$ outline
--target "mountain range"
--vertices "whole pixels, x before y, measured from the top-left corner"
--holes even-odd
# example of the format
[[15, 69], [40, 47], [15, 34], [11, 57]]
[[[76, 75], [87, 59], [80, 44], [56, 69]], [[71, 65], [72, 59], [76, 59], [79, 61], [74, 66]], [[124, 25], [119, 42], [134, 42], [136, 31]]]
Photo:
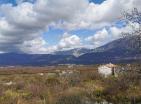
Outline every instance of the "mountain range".
[[115, 40], [107, 44], [97, 48], [93, 49], [79, 48], [65, 51], [61, 51], [55, 52], [52, 54], [28, 54], [10, 53], [6, 53], [0, 54], [0, 66], [42, 66], [49, 65], [68, 64], [82, 64], [86, 65], [95, 64], [112, 63], [128, 63], [141, 60], [141, 55], [140, 51], [130, 47], [132, 39], [126, 39], [122, 38], [122, 39]]

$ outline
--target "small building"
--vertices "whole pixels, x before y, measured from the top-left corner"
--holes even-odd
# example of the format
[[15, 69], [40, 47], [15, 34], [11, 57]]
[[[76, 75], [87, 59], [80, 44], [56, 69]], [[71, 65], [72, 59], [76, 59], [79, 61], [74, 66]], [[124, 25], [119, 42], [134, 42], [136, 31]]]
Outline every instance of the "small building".
[[117, 75], [116, 70], [118, 70], [117, 67], [117, 65], [112, 64], [111, 62], [110, 64], [102, 65], [98, 67], [98, 72], [102, 75], [106, 77], [111, 75], [116, 76]]
[[45, 74], [43, 73], [38, 73], [38, 75], [43, 76]]

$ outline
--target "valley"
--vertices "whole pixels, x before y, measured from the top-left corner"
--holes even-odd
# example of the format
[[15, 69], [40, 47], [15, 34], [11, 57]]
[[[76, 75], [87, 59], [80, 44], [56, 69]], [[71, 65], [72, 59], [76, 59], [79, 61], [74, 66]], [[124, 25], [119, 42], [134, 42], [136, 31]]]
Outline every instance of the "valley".
[[[129, 65], [123, 64], [122, 65], [118, 64], [117, 67], [127, 69], [122, 72], [117, 75], [119, 76], [108, 75], [110, 76], [105, 77], [98, 72], [98, 67], [100, 67], [100, 65], [63, 65], [57, 66], [35, 67], [11, 67], [13, 66], [7, 67], [1, 67], [0, 70], [0, 103], [3, 104], [102, 104], [100, 103], [109, 104], [119, 104], [123, 103], [128, 104], [140, 104], [141, 102], [141, 82], [140, 77], [141, 79], [141, 73], [137, 72], [140, 68], [139, 64], [133, 64]], [[128, 70], [128, 69], [132, 69], [133, 70]]]

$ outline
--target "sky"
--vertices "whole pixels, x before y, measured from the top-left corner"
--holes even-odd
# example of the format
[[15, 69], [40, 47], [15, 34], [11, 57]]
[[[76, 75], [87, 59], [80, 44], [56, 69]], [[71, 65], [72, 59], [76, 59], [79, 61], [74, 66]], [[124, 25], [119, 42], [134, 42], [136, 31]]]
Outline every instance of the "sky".
[[130, 27], [124, 23], [122, 14], [125, 10], [130, 12], [135, 6], [140, 12], [141, 8], [140, 6], [141, 4], [141, 0], [0, 0], [0, 53], [14, 52], [17, 53], [40, 54], [45, 54], [52, 53], [56, 51], [60, 51], [72, 49], [77, 48], [88, 48], [92, 49], [103, 45], [114, 40], [121, 38], [121, 32], [127, 32], [132, 31]]

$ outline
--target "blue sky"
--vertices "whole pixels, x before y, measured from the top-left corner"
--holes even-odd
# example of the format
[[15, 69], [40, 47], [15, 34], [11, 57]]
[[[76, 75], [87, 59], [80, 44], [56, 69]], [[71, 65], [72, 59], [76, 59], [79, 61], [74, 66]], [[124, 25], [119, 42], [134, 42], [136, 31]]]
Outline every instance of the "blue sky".
[[[49, 31], [48, 31], [44, 33], [43, 34], [44, 39], [47, 40], [50, 45], [54, 45], [57, 44], [57, 43], [59, 40], [61, 36], [65, 31], [64, 31], [61, 29], [56, 29], [50, 28]], [[78, 29], [80, 30], [72, 31], [68, 32], [71, 34], [75, 34], [81, 37], [82, 38], [84, 38], [94, 34], [96, 31], [96, 30], [82, 29]], [[11, 3], [12, 4], [15, 6], [17, 4], [16, 1], [17, 0], [0, 0], [0, 3], [3, 4]], [[97, 4], [100, 4], [104, 1], [106, 0], [90, 0], [90, 2], [93, 2]], [[28, 1], [29, 2], [32, 0], [23, 0], [24, 2]]]
[[[0, 0], [0, 3], [11, 3], [15, 5], [16, 4], [16, 0]], [[90, 2], [94, 2], [95, 3], [101, 4], [103, 1], [105, 1], [105, 0], [90, 0]], [[23, 1], [28, 1], [28, 2], [31, 1], [31, 0], [23, 0]], [[33, 0], [32, 0], [33, 1]]]
[[[50, 28], [49, 31], [43, 33], [43, 35], [44, 39], [48, 41], [48, 44], [53, 45], [58, 44], [56, 43], [60, 40], [59, 39], [61, 36], [65, 31], [61, 29], [58, 29]], [[78, 29], [80, 30], [73, 31], [69, 31], [70, 34], [75, 34], [82, 38], [85, 38], [92, 35], [96, 32], [96, 30], [82, 29]], [[16, 4], [16, 0], [0, 0], [1, 5], [2, 4], [6, 4], [9, 3], [14, 5], [15, 7], [17, 3]], [[90, 2], [93, 2], [97, 4], [100, 4], [104, 1], [106, 0], [90, 0]], [[31, 0], [22, 0], [25, 2], [31, 2]]]
[[[3, 4], [11, 3], [12, 4], [15, 6], [17, 5], [17, 0], [0, 0], [0, 3]], [[31, 2], [32, 4], [34, 0], [22, 0], [22, 1], [27, 2]], [[20, 0], [19, 0], [19, 1], [20, 1]]]
[[14, 5], [16, 4], [16, 1], [14, 0], [0, 0], [0, 3], [3, 4], [10, 3]]
[[[60, 40], [59, 39], [64, 32], [63, 30], [59, 29], [49, 29], [51, 30], [45, 33], [44, 32], [44, 36], [43, 34], [44, 38], [48, 40], [48, 39], [51, 41], [48, 41], [50, 45], [54, 45], [58, 43], [56, 42]], [[95, 30], [83, 29], [79, 29], [81, 30], [71, 31], [70, 34], [75, 34], [82, 38], [85, 38], [92, 35], [97, 31]], [[93, 2], [97, 4], [100, 4], [104, 1], [106, 0], [90, 0], [90, 2]]]
[[95, 3], [100, 4], [104, 1], [106, 0], [90, 0], [90, 2], [94, 2]]
[[[134, 7], [140, 8], [141, 3], [137, 0], [129, 0], [127, 3], [127, 0], [82, 0], [32, 0], [0, 0], [0, 41], [0, 52], [18, 52], [16, 51], [27, 53], [47, 53], [64, 50], [76, 48], [96, 48], [116, 39], [120, 38], [120, 35], [124, 30], [129, 31], [130, 29], [124, 22], [120, 20], [122, 16], [122, 11], [130, 10]], [[11, 4], [13, 5], [6, 5]]]

